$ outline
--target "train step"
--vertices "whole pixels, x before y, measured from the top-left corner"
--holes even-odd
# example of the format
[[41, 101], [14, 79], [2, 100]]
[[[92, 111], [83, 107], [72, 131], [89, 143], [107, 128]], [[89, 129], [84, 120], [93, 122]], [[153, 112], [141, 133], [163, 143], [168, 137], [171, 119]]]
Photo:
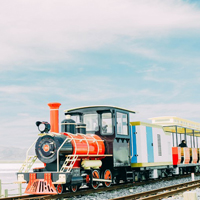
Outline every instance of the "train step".
[[126, 180], [133, 180], [134, 179], [133, 176], [133, 171], [126, 171]]
[[27, 172], [31, 169], [31, 168], [37, 159], [37, 156], [28, 156], [24, 162], [19, 170], [19, 172], [24, 172], [22, 171]]
[[68, 155], [68, 156], [63, 164], [63, 165], [60, 170], [60, 172], [64, 172], [66, 169], [67, 171], [66, 172], [70, 172], [72, 169], [78, 157], [77, 155]]

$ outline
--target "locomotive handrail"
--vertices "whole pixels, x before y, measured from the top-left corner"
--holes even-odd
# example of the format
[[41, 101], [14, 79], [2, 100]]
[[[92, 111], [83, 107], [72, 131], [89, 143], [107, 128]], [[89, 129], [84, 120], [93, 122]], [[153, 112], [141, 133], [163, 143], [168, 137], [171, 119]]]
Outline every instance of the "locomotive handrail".
[[96, 142], [98, 150], [97, 155], [99, 155], [99, 145], [97, 141], [94, 137], [93, 135], [90, 135], [94, 140]]
[[[101, 139], [96, 140], [98, 139], [93, 138], [89, 138], [86, 140], [90, 141], [88, 140], [95, 141], [93, 140], [98, 141], [105, 141]], [[73, 140], [78, 140], [81, 141], [86, 139], [84, 138], [80, 139], [82, 138], [70, 138]], [[85, 134], [80, 134], [79, 132], [79, 135], [83, 135]], [[69, 132], [68, 135], [69, 136], [70, 136]], [[77, 135], [76, 133], [75, 135]], [[73, 133], [73, 135], [74, 135], [74, 134]], [[91, 134], [90, 135], [91, 137]]]
[[70, 141], [73, 139], [66, 138], [62, 144], [58, 149], [57, 154], [57, 172], [59, 172], [59, 154], [60, 150], [64, 144], [65, 144], [67, 140], [71, 140]]
[[[87, 157], [111, 157], [114, 155], [110, 154], [109, 154], [95, 155], [97, 154], [93, 155], [87, 155]], [[75, 154], [79, 157], [86, 157], [86, 155], [84, 154], [79, 154], [81, 155], [77, 154]], [[67, 155], [64, 157], [70, 156], [74, 156], [72, 155]]]
[[84, 134], [79, 134], [83, 137], [85, 138], [82, 140], [85, 140], [87, 144], [87, 155], [89, 155], [89, 144], [87, 138], [86, 139]]
[[[75, 147], [75, 150], [74, 155], [76, 155], [77, 146], [75, 141], [74, 143]], [[69, 132], [68, 135], [69, 137], [70, 135], [71, 140], [76, 140], [76, 138], [73, 138]], [[75, 135], [77, 135], [76, 133]]]
[[131, 149], [132, 151], [131, 160], [133, 156], [133, 135], [132, 137], [133, 131], [133, 126], [131, 126], [131, 135], [130, 133], [131, 137], [131, 142], [132, 146], [131, 144], [132, 148]]
[[29, 148], [26, 153], [26, 171], [27, 169], [28, 159], [28, 155], [30, 150], [33, 146], [34, 144], [35, 146], [35, 142], [36, 143], [38, 139], [37, 138]]

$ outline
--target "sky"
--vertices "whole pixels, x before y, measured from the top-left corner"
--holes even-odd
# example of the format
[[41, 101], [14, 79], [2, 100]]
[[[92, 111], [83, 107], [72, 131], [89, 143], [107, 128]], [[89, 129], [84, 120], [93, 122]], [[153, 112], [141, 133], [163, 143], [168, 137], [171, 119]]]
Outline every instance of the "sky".
[[9, 146], [25, 148], [31, 145], [38, 136], [38, 132], [35, 121], [49, 121], [49, 109], [47, 105], [50, 102], [60, 102], [60, 122], [64, 119], [64, 110], [71, 108], [92, 105], [112, 105], [137, 111], [132, 120], [150, 122], [148, 118], [162, 116], [175, 116], [198, 122], [200, 122], [200, 24], [200, 2], [192, 0], [80, 0], [14, 0], [0, 0], [0, 141], [0, 146]]

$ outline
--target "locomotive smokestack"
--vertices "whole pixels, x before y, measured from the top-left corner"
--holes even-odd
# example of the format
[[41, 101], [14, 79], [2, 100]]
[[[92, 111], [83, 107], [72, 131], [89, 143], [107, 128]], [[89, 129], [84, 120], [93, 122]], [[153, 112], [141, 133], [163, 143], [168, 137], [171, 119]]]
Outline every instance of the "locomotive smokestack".
[[61, 104], [59, 103], [49, 103], [48, 105], [50, 108], [50, 122], [51, 128], [50, 132], [60, 133], [59, 132], [59, 108]]

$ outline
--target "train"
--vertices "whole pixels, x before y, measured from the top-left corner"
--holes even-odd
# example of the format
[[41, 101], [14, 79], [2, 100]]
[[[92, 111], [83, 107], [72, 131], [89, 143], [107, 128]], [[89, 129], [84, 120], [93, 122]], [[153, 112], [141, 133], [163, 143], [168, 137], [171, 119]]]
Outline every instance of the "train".
[[[105, 187], [109, 187], [113, 184], [117, 184], [121, 182], [133, 182], [179, 175], [180, 174], [196, 172], [200, 172], [200, 151], [198, 147], [199, 142], [200, 124], [182, 120], [175, 117], [170, 118], [164, 117], [156, 118], [152, 118], [152, 123], [148, 123], [139, 121], [132, 121], [130, 116], [137, 116], [137, 112], [126, 109], [113, 106], [88, 106], [70, 109], [64, 111], [65, 119], [61, 121], [61, 131], [59, 131], [59, 111], [60, 103], [55, 102], [48, 104], [50, 111], [50, 123], [43, 121], [37, 121], [36, 126], [38, 129], [38, 137], [26, 152], [26, 159], [17, 173], [17, 183], [27, 183], [25, 194], [41, 195], [50, 194], [60, 194], [67, 191], [76, 192], [81, 186], [97, 189], [101, 184]], [[37, 159], [44, 163], [43, 167], [32, 168], [33, 164]], [[178, 146], [178, 142], [184, 138], [189, 146], [183, 148]], [[35, 149], [35, 155], [30, 155], [31, 148]]]

